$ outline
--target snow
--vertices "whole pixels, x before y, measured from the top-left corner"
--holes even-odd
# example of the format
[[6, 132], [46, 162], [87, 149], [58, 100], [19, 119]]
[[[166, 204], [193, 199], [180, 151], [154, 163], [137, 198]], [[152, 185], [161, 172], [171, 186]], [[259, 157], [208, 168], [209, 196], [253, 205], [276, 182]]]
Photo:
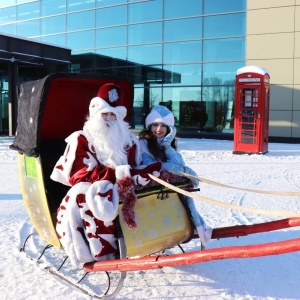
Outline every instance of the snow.
[[[189, 299], [207, 299], [211, 300], [228, 299], [300, 299], [300, 251], [287, 254], [255, 258], [222, 260], [177, 267], [168, 267], [158, 270], [129, 272], [120, 293], [113, 299]], [[34, 261], [29, 260], [24, 253], [19, 251], [24, 239], [31, 229], [30, 221], [23, 205], [18, 176], [16, 153], [8, 148], [12, 141], [10, 137], [0, 137], [0, 218], [1, 222], [0, 239], [1, 266], [0, 271], [0, 300], [74, 299], [78, 300], [91, 299], [50, 274]], [[188, 165], [196, 171], [199, 177], [235, 187], [269, 191], [300, 191], [300, 150], [298, 144], [289, 144], [269, 143], [269, 153], [262, 155], [241, 155], [233, 154], [233, 141], [180, 138], [179, 149]], [[293, 196], [281, 196], [256, 193], [202, 183], [199, 195], [225, 203], [265, 210], [300, 212], [300, 198]], [[197, 208], [209, 226], [216, 228], [235, 225], [252, 224], [285, 218], [245, 212], [226, 208], [195, 200]], [[208, 244], [207, 249], [238, 245], [242, 245], [280, 241], [286, 239], [299, 238], [300, 229], [296, 227], [267, 233], [256, 234], [238, 238], [230, 238], [212, 241]], [[200, 247], [198, 239], [182, 246], [187, 251], [194, 251]], [[98, 278], [99, 274], [92, 274], [93, 278]]]

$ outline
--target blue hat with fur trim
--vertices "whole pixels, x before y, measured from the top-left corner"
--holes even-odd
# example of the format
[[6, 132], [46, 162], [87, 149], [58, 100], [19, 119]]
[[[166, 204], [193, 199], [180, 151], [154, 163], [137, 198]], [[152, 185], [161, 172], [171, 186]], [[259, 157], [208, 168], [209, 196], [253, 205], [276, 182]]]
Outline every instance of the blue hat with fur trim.
[[174, 116], [172, 112], [166, 107], [161, 105], [156, 105], [158, 106], [154, 106], [151, 111], [146, 118], [145, 124], [147, 129], [148, 127], [148, 126], [154, 123], [158, 122], [166, 124], [168, 126], [174, 126]]

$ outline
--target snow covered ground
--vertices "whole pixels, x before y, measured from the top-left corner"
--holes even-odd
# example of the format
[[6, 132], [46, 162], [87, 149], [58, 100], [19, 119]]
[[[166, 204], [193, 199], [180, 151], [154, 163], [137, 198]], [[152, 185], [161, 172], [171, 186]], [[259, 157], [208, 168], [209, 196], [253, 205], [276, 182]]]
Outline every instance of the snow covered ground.
[[[300, 299], [300, 251], [287, 254], [256, 258], [222, 260], [177, 267], [168, 267], [158, 270], [134, 272], [128, 274], [123, 288], [115, 299], [155, 299], [182, 300], [203, 299], [207, 300], [230, 299]], [[1, 222], [0, 243], [1, 266], [0, 271], [0, 300], [37, 300], [42, 299], [75, 300], [92, 299], [51, 276], [45, 270], [26, 258], [24, 254], [19, 251], [21, 243], [30, 224], [22, 200], [17, 170], [16, 153], [8, 149], [13, 139], [0, 137], [0, 218]], [[200, 177], [236, 187], [260, 190], [289, 191], [300, 192], [300, 147], [296, 144], [285, 144], [269, 143], [269, 153], [262, 155], [233, 155], [233, 141], [225, 141], [198, 139], [183, 139], [179, 140], [179, 148], [188, 166], [192, 167]], [[253, 193], [201, 183], [201, 196], [231, 204], [269, 210], [300, 212], [300, 197], [278, 196]], [[197, 200], [195, 205], [208, 224], [214, 228], [234, 225], [258, 223], [283, 218], [283, 216], [275, 217], [244, 212], [213, 205]], [[231, 238], [211, 241], [207, 248], [270, 242], [300, 237], [300, 227], [268, 233], [257, 234], [239, 238]], [[185, 250], [192, 251], [200, 247], [197, 240], [184, 245]]]

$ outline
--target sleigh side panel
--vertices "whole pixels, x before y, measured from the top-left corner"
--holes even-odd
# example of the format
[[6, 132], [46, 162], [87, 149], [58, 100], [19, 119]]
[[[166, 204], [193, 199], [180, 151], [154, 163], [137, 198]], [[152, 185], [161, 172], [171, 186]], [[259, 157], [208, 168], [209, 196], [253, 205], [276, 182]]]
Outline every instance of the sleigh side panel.
[[29, 216], [31, 222], [38, 233], [42, 238], [55, 247], [60, 248], [60, 242], [57, 236], [54, 225], [51, 212], [49, 208], [48, 202], [45, 191], [40, 157], [30, 157], [23, 154], [18, 154], [18, 170], [20, 181], [20, 185], [24, 203], [27, 212]]
[[126, 248], [126, 256], [128, 257], [143, 256], [174, 247], [174, 246], [189, 240], [193, 233], [193, 228], [186, 209], [182, 203], [178, 194], [172, 192], [167, 199], [158, 199], [158, 194], [154, 194], [138, 199], [135, 208], [137, 226], [136, 230], [128, 229], [124, 223], [122, 216], [122, 204], [119, 208], [120, 225], [123, 232]]

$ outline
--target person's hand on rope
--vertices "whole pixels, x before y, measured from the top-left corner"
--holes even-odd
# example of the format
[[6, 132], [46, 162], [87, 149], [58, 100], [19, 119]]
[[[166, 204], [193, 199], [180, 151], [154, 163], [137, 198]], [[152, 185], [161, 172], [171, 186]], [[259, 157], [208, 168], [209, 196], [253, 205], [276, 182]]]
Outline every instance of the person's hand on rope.
[[161, 162], [157, 162], [152, 164], [151, 164], [146, 167], [142, 169], [131, 169], [131, 175], [133, 180], [135, 184], [144, 186], [148, 184], [150, 181], [150, 177], [147, 175], [150, 174], [156, 177], [159, 177], [162, 165], [162, 163]]

